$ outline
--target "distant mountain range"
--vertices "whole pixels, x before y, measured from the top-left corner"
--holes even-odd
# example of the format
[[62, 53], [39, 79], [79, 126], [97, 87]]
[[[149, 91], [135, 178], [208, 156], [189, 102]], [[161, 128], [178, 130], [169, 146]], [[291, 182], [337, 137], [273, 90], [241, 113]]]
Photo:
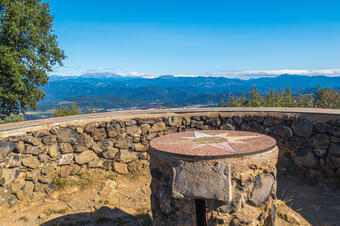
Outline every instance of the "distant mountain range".
[[115, 109], [120, 108], [131, 108], [135, 107], [139, 108], [162, 107], [178, 107], [194, 105], [199, 105], [212, 106], [220, 103], [221, 99], [226, 100], [229, 93], [238, 96], [247, 95], [251, 87], [256, 86], [259, 91], [264, 93], [271, 88], [277, 90], [291, 87], [293, 94], [304, 93], [309, 93], [315, 91], [318, 84], [322, 87], [330, 87], [336, 89], [340, 89], [340, 77], [314, 76], [290, 75], [285, 74], [275, 77], [244, 80], [231, 78], [217, 77], [177, 77], [170, 75], [166, 75], [155, 78], [127, 77], [112, 73], [92, 73], [79, 76], [50, 76], [49, 83], [42, 88], [46, 95], [44, 100], [39, 103], [39, 107], [43, 110], [54, 108], [58, 105], [72, 102], [76, 102], [82, 109], [89, 108]]

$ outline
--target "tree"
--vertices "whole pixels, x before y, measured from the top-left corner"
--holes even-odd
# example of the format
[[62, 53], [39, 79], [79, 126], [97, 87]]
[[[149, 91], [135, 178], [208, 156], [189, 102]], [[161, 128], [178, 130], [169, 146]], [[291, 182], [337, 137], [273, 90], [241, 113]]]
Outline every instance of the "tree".
[[315, 93], [315, 107], [320, 108], [340, 108], [340, 96], [334, 89], [330, 88], [327, 87], [322, 89], [319, 84], [318, 89]]
[[259, 107], [263, 106], [264, 101], [263, 100], [262, 96], [261, 95], [258, 91], [256, 87], [252, 87], [250, 91], [250, 95], [248, 99], [248, 105], [251, 107]]
[[48, 72], [52, 71], [53, 66], [57, 64], [62, 66], [62, 62], [65, 58], [64, 52], [58, 47], [57, 37], [53, 32], [52, 27], [53, 17], [50, 13], [49, 4], [38, 0], [0, 0], [0, 115], [18, 114], [20, 112], [24, 113], [28, 108], [37, 109], [36, 103], [44, 97], [44, 93], [40, 89], [40, 87], [47, 84], [48, 80]]
[[227, 103], [223, 106], [236, 107], [294, 107], [298, 107], [311, 108], [315, 107], [320, 108], [327, 108], [340, 109], [340, 94], [335, 90], [331, 88], [322, 88], [318, 85], [318, 90], [313, 94], [300, 94], [293, 96], [291, 91], [289, 87], [284, 90], [281, 90], [277, 92], [273, 89], [269, 89], [266, 95], [262, 95], [258, 92], [256, 88], [251, 88], [249, 98], [243, 97], [235, 97], [229, 92], [229, 97]]
[[71, 103], [69, 107], [65, 107], [61, 106], [57, 109], [55, 109], [54, 114], [55, 117], [61, 117], [65, 116], [76, 115], [80, 114], [80, 111], [78, 105], [75, 103]]

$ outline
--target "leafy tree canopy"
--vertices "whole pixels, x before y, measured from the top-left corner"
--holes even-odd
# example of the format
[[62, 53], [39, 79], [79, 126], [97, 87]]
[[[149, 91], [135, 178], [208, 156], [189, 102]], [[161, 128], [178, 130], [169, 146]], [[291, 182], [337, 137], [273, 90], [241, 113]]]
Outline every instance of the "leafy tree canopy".
[[44, 93], [39, 88], [47, 83], [48, 79], [48, 74], [56, 64], [62, 65], [62, 62], [65, 58], [64, 52], [58, 47], [57, 37], [53, 32], [52, 27], [53, 17], [50, 13], [49, 4], [38, 0], [0, 0], [0, 115], [18, 114], [20, 112], [25, 112], [28, 108], [37, 109], [36, 103], [44, 97]]

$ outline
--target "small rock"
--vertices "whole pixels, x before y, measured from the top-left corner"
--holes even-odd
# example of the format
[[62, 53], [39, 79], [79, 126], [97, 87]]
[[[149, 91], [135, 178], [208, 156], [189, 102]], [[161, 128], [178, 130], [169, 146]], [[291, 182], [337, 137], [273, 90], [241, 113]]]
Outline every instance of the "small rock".
[[39, 154], [38, 157], [39, 161], [43, 163], [46, 163], [50, 161], [50, 157], [46, 154]]
[[19, 191], [23, 185], [22, 185], [20, 181], [14, 181], [10, 186], [11, 191], [15, 193]]
[[87, 148], [89, 147], [81, 145], [77, 145], [75, 151], [75, 152], [80, 153], [85, 151], [89, 149]]
[[95, 159], [89, 162], [88, 165], [90, 168], [103, 168], [104, 164], [105, 159], [104, 161], [104, 159], [101, 159], [97, 158], [99, 159]]
[[129, 173], [128, 171], [127, 164], [118, 162], [113, 162], [113, 170], [118, 173], [121, 174], [125, 175]]
[[332, 127], [334, 128], [330, 128], [328, 131], [329, 134], [333, 136], [340, 137], [340, 128], [336, 128]]
[[89, 146], [92, 141], [93, 143], [93, 141], [92, 137], [87, 134], [83, 133], [84, 134], [80, 134], [77, 139], [77, 142], [75, 142], [79, 145], [81, 145], [87, 147]]
[[103, 158], [108, 159], [114, 159], [117, 153], [118, 153], [118, 149], [114, 148], [111, 148], [106, 151], [102, 153]]
[[45, 189], [45, 192], [49, 195], [51, 195], [56, 188], [57, 188], [55, 184], [51, 183], [50, 184], [49, 183]]
[[0, 142], [0, 161], [2, 161], [7, 155], [13, 151], [16, 147], [15, 143], [11, 142]]
[[41, 145], [41, 140], [39, 138], [28, 136], [26, 136], [25, 139], [26, 143], [28, 143], [32, 145], [37, 146]]
[[46, 129], [42, 129], [44, 130], [41, 130], [34, 132], [34, 136], [38, 138], [42, 138], [48, 136], [49, 135], [49, 131]]
[[11, 193], [8, 189], [1, 187], [0, 188], [0, 206], [8, 200], [11, 194]]
[[299, 119], [294, 119], [292, 124], [292, 128], [293, 128], [295, 134], [299, 136], [305, 137], [307, 138], [311, 136], [313, 131], [313, 122], [309, 120], [301, 118], [297, 118]]
[[21, 156], [16, 154], [8, 156], [5, 159], [5, 167], [8, 168], [20, 167], [21, 165]]
[[33, 169], [38, 167], [40, 164], [39, 160], [35, 157], [34, 156], [30, 156], [30, 157], [23, 159], [22, 158], [22, 162], [23, 166], [28, 167]]
[[137, 159], [138, 159], [137, 154], [137, 153], [130, 151], [126, 149], [120, 149], [119, 154], [117, 158], [118, 161], [126, 163], [131, 162]]
[[73, 161], [74, 155], [72, 154], [65, 154], [63, 155], [62, 155], [58, 162], [58, 164], [59, 166], [64, 165], [68, 165], [72, 163]]
[[99, 143], [97, 143], [99, 147], [100, 147], [102, 151], [105, 151], [114, 146], [114, 141], [110, 139], [105, 139], [103, 140], [97, 142]]
[[92, 136], [95, 141], [103, 140], [103, 139], [107, 138], [107, 134], [105, 128], [97, 128], [92, 131]]
[[108, 137], [114, 138], [118, 136], [120, 133], [121, 127], [117, 124], [114, 126], [113, 126], [110, 124], [106, 129]]
[[30, 145], [25, 145], [25, 147], [22, 153], [23, 154], [31, 154], [36, 156], [37, 155], [41, 153], [41, 149], [38, 147]]
[[234, 207], [234, 210], [237, 211], [242, 208], [244, 208], [245, 204], [245, 200], [242, 194], [237, 194], [237, 196], [233, 199], [232, 203]]
[[329, 142], [330, 138], [329, 140], [329, 135], [325, 134], [317, 134], [313, 136], [312, 141], [312, 146], [319, 149], [323, 149], [327, 150]]
[[57, 141], [60, 143], [69, 143], [73, 144], [76, 143], [79, 135], [77, 132], [72, 129], [68, 128], [61, 128], [57, 133]]
[[97, 158], [98, 158], [97, 154], [92, 151], [88, 150], [86, 151], [85, 151], [80, 154], [75, 156], [75, 161], [76, 163], [81, 165], [82, 164], [88, 163], [89, 162]]
[[56, 136], [52, 135], [48, 136], [46, 136], [42, 138], [42, 143], [46, 145], [48, 145], [57, 144], [57, 140]]
[[73, 148], [71, 144], [69, 143], [60, 143], [59, 146], [60, 150], [62, 154], [72, 153], [73, 152]]
[[314, 149], [314, 153], [319, 157], [324, 157], [326, 154], [326, 150], [322, 149]]
[[129, 139], [123, 139], [119, 138], [115, 144], [115, 147], [120, 148], [125, 148], [125, 149], [129, 147], [131, 143], [131, 140]]
[[149, 129], [149, 133], [160, 132], [165, 130], [166, 126], [164, 122], [157, 122]]
[[303, 166], [307, 168], [311, 168], [315, 169], [318, 168], [319, 164], [319, 160], [315, 155], [314, 153], [310, 152], [308, 152], [304, 157], [302, 160], [303, 164]]
[[281, 124], [285, 121], [282, 118], [269, 116], [268, 117], [267, 116], [263, 122], [263, 125], [266, 126], [271, 126], [279, 124]]
[[327, 124], [323, 123], [316, 123], [315, 126], [316, 131], [320, 133], [326, 133], [328, 131], [328, 127]]
[[290, 128], [287, 127], [282, 125], [276, 125], [272, 127], [272, 130], [273, 134], [284, 138], [286, 137], [290, 137], [291, 136], [291, 132]]
[[68, 176], [71, 175], [74, 169], [73, 167], [69, 165], [64, 165], [66, 166], [61, 166], [59, 170], [59, 176], [63, 178]]
[[206, 123], [211, 125], [216, 128], [217, 127], [219, 127], [221, 123], [221, 119], [220, 121], [219, 117], [209, 117], [206, 122]]
[[181, 126], [182, 122], [182, 117], [175, 116], [171, 116], [166, 119], [166, 123], [168, 126], [179, 127]]
[[18, 202], [18, 200], [16, 196], [14, 195], [13, 195], [9, 198], [8, 203], [10, 208], [14, 207]]
[[41, 174], [46, 175], [48, 175], [54, 172], [55, 171], [55, 167], [52, 166], [52, 165], [48, 165], [44, 167], [41, 169]]
[[24, 152], [25, 148], [24, 142], [23, 141], [19, 141], [16, 145], [16, 152], [20, 153]]
[[40, 172], [39, 171], [38, 169], [33, 169], [33, 170], [26, 173], [26, 175], [25, 180], [29, 181], [33, 181], [38, 179], [36, 178], [38, 177]]
[[340, 143], [340, 137], [333, 136], [332, 135], [330, 139], [332, 143]]
[[146, 144], [139, 143], [135, 143], [134, 145], [133, 143], [133, 150], [136, 151], [140, 152], [144, 152], [148, 151], [149, 146]]
[[143, 124], [139, 127], [141, 127], [142, 133], [140, 134], [145, 135], [147, 133], [151, 126], [148, 124]]
[[32, 182], [26, 181], [20, 189], [20, 190], [16, 192], [16, 195], [19, 200], [22, 200], [26, 198], [29, 198], [33, 192], [34, 188], [34, 184]]
[[51, 183], [51, 178], [46, 176], [42, 176], [38, 178], [38, 181], [43, 184], [47, 184]]
[[192, 120], [188, 117], [183, 117], [183, 123], [182, 121], [183, 125], [188, 126], [190, 125], [191, 121]]
[[59, 148], [57, 144], [53, 144], [55, 145], [51, 145], [47, 147], [47, 151], [48, 155], [52, 158], [58, 158], [60, 155]]
[[267, 201], [271, 194], [274, 181], [274, 177], [270, 174], [264, 173], [260, 173], [262, 174], [257, 175], [255, 181], [254, 186], [250, 195], [249, 201], [257, 206], [261, 206]]
[[91, 142], [90, 147], [90, 149], [94, 151], [98, 154], [102, 153], [103, 151], [103, 149], [95, 142]]
[[82, 127], [76, 127], [76, 131], [78, 134], [82, 134], [84, 132], [84, 128]]
[[128, 126], [130, 127], [126, 127], [126, 130], [127, 134], [133, 137], [140, 137], [140, 136], [142, 132], [141, 128], [137, 126]]
[[335, 156], [340, 157], [340, 144], [331, 143], [329, 146], [328, 153], [331, 155]]
[[137, 174], [143, 172], [144, 169], [149, 167], [149, 162], [146, 160], [138, 160], [140, 161], [135, 161], [128, 164], [128, 170], [132, 173]]

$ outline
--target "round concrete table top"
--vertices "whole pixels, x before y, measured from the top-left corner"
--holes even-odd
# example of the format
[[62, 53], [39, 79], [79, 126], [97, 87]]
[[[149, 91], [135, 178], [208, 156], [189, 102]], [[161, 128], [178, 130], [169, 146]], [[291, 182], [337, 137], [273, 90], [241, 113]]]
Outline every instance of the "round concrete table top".
[[276, 140], [273, 138], [262, 134], [242, 131], [218, 130], [201, 130], [199, 131], [192, 131], [168, 134], [154, 139], [150, 142], [151, 151], [158, 151], [164, 154], [188, 158], [224, 158], [241, 156], [254, 154], [271, 150], [276, 146]]

